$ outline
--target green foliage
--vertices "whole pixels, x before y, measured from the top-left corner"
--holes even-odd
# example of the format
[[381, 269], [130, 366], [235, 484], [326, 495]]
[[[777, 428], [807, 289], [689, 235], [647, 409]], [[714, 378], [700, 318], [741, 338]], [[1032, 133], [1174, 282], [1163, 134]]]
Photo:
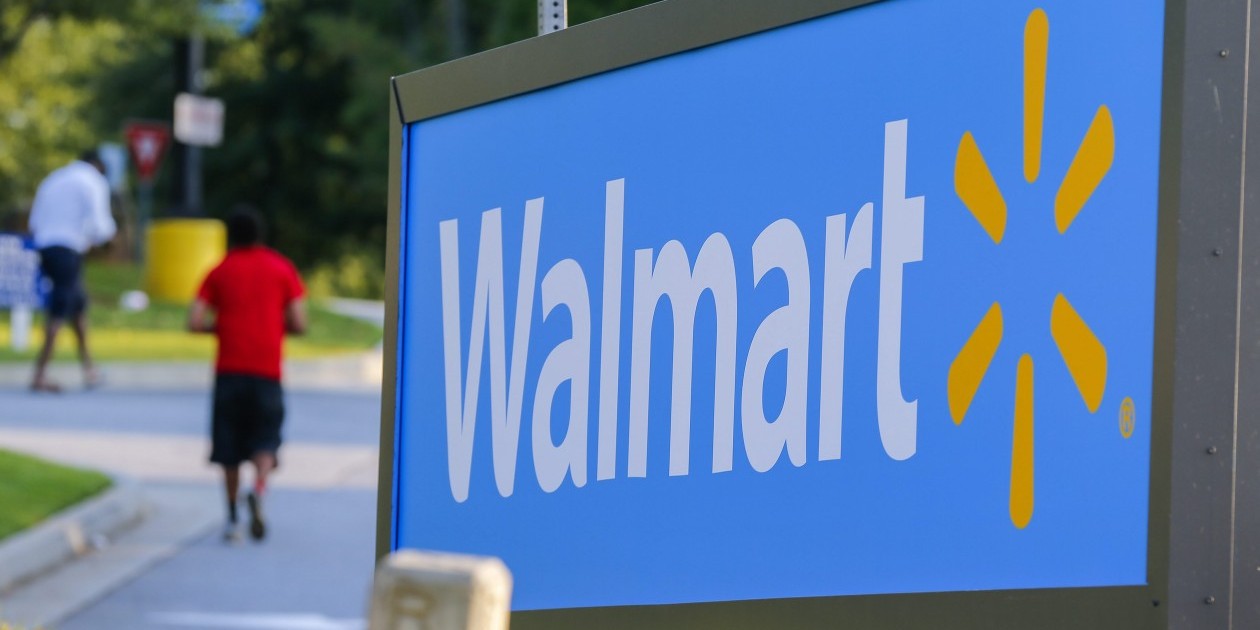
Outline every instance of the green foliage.
[[[201, 22], [195, 9], [198, 0], [17, 0], [0, 8], [0, 117], [9, 116], [8, 125], [0, 124], [0, 213], [24, 210], [40, 177], [95, 140], [119, 140], [122, 122], [131, 117], [170, 120], [174, 81], [171, 38], [198, 29], [208, 33], [206, 93], [226, 102], [225, 140], [222, 146], [204, 151], [205, 210], [212, 216], [223, 216], [238, 202], [259, 207], [270, 224], [270, 242], [332, 290], [379, 296], [383, 275], [387, 190], [389, 77], [535, 35], [537, 0], [268, 0], [258, 30], [243, 38]], [[645, 0], [568, 0], [571, 23], [579, 23], [649, 3]], [[156, 193], [160, 217], [173, 168], [167, 163], [159, 177]], [[4, 41], [15, 42], [11, 56], [4, 53]], [[32, 121], [19, 129], [17, 116]], [[0, 229], [16, 221], [0, 219]]]
[[104, 7], [101, 3], [90, 0], [11, 0], [0, 7], [0, 59], [7, 57], [19, 48], [30, 29], [38, 23], [63, 16], [75, 17], [81, 19], [94, 19], [102, 16]]
[[[14, 54], [0, 59], [0, 127], [0, 198], [12, 204], [25, 206], [31, 198], [40, 179], [51, 170], [68, 162], [79, 152], [95, 144], [96, 132], [81, 113], [92, 104], [93, 93], [84, 87], [102, 59], [108, 62], [117, 58], [126, 35], [121, 25], [112, 23], [85, 23], [64, 19], [55, 21], [41, 20], [30, 25]], [[64, 41], [94, 41], [92, 48], [65, 46]]]
[[198, 0], [71, 0], [7, 0], [0, 8], [0, 60], [18, 48], [29, 28], [42, 21], [55, 21], [66, 18], [84, 22], [109, 21], [137, 26], [144, 32], [169, 36], [186, 34], [192, 30], [207, 28], [198, 10]]
[[[146, 82], [131, 86], [101, 82], [115, 69], [142, 63], [160, 49], [160, 58], [170, 58], [160, 38], [188, 32], [199, 24], [196, 0], [7, 0], [0, 4], [0, 123], [0, 230], [16, 230], [25, 228], [25, 214], [39, 181], [50, 171], [70, 161], [76, 154], [105, 140], [120, 140], [121, 118], [113, 114], [126, 107], [130, 94], [147, 93], [162, 86]], [[160, 117], [169, 118], [171, 92], [167, 88]]]
[[38, 523], [59, 511], [101, 492], [111, 484], [110, 479], [102, 474], [54, 464], [40, 459], [0, 449], [0, 479], [5, 480], [0, 486], [0, 540]]
[[347, 253], [337, 260], [318, 265], [307, 281], [307, 289], [314, 298], [342, 297], [371, 298], [384, 294], [384, 276], [379, 272], [383, 265], [382, 258], [368, 250], [360, 253]]

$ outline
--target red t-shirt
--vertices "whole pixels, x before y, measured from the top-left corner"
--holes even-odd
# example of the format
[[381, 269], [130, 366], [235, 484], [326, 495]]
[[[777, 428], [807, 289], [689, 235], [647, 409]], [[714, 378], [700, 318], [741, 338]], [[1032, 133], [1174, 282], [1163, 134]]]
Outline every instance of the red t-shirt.
[[216, 335], [218, 339], [217, 373], [248, 374], [280, 380], [282, 345], [285, 332], [285, 312], [290, 303], [304, 296], [305, 290], [297, 271], [289, 260], [271, 249], [261, 246], [231, 248], [222, 262], [207, 275], [199, 291], [199, 297], [216, 310]]

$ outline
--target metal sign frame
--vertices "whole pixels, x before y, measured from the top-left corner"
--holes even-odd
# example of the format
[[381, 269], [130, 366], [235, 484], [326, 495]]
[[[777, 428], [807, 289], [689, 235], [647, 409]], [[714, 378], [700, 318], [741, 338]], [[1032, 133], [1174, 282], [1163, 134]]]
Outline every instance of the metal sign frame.
[[[1260, 62], [1260, 48], [1251, 49], [1250, 33], [1257, 28], [1251, 0], [1198, 3], [1167, 0], [1165, 20], [1156, 290], [1147, 585], [1131, 587], [1022, 590], [833, 597], [535, 611], [514, 614], [516, 628], [705, 628], [823, 627], [898, 628], [1260, 628], [1260, 511], [1260, 238], [1247, 238], [1247, 212], [1260, 213], [1260, 160], [1246, 161], [1247, 148], [1260, 148], [1260, 135], [1247, 126], [1251, 113], [1260, 114], [1260, 99], [1249, 80], [1250, 61]], [[398, 364], [403, 125], [608, 71], [872, 3], [876, 0], [667, 0], [660, 3], [395, 78], [391, 90], [386, 330], [377, 534], [377, 556], [388, 554], [392, 540]]]

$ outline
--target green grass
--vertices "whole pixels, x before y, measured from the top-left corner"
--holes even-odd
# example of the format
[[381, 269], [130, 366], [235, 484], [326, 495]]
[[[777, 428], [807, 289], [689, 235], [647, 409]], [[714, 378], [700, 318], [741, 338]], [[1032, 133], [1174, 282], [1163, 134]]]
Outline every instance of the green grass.
[[[125, 291], [143, 288], [143, 270], [135, 265], [97, 262], [89, 262], [85, 269], [85, 282], [89, 295], [89, 343], [94, 359], [106, 361], [210, 360], [214, 357], [215, 342], [212, 336], [191, 334], [185, 331], [187, 306], [153, 300], [145, 311], [129, 312], [119, 308], [119, 298]], [[285, 356], [291, 358], [315, 358], [361, 351], [372, 347], [381, 340], [381, 331], [374, 325], [330, 312], [315, 303], [308, 307], [310, 325], [307, 335], [286, 339]], [[25, 351], [15, 352], [11, 349], [8, 311], [0, 313], [0, 361], [33, 361], [42, 338], [42, 315], [36, 315], [29, 346]], [[58, 337], [54, 360], [75, 360], [73, 335], [64, 330]]]
[[110, 486], [111, 480], [103, 474], [54, 464], [40, 459], [0, 449], [0, 511], [0, 539], [30, 527], [57, 512], [94, 495]]

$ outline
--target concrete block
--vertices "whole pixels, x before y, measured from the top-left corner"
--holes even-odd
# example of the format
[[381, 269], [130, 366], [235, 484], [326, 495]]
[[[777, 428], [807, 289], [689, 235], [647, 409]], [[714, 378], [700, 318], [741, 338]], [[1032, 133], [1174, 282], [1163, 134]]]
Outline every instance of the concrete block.
[[512, 579], [508, 568], [497, 558], [405, 550], [391, 555], [379, 566], [376, 574], [370, 608], [369, 630], [507, 630], [509, 622]]

